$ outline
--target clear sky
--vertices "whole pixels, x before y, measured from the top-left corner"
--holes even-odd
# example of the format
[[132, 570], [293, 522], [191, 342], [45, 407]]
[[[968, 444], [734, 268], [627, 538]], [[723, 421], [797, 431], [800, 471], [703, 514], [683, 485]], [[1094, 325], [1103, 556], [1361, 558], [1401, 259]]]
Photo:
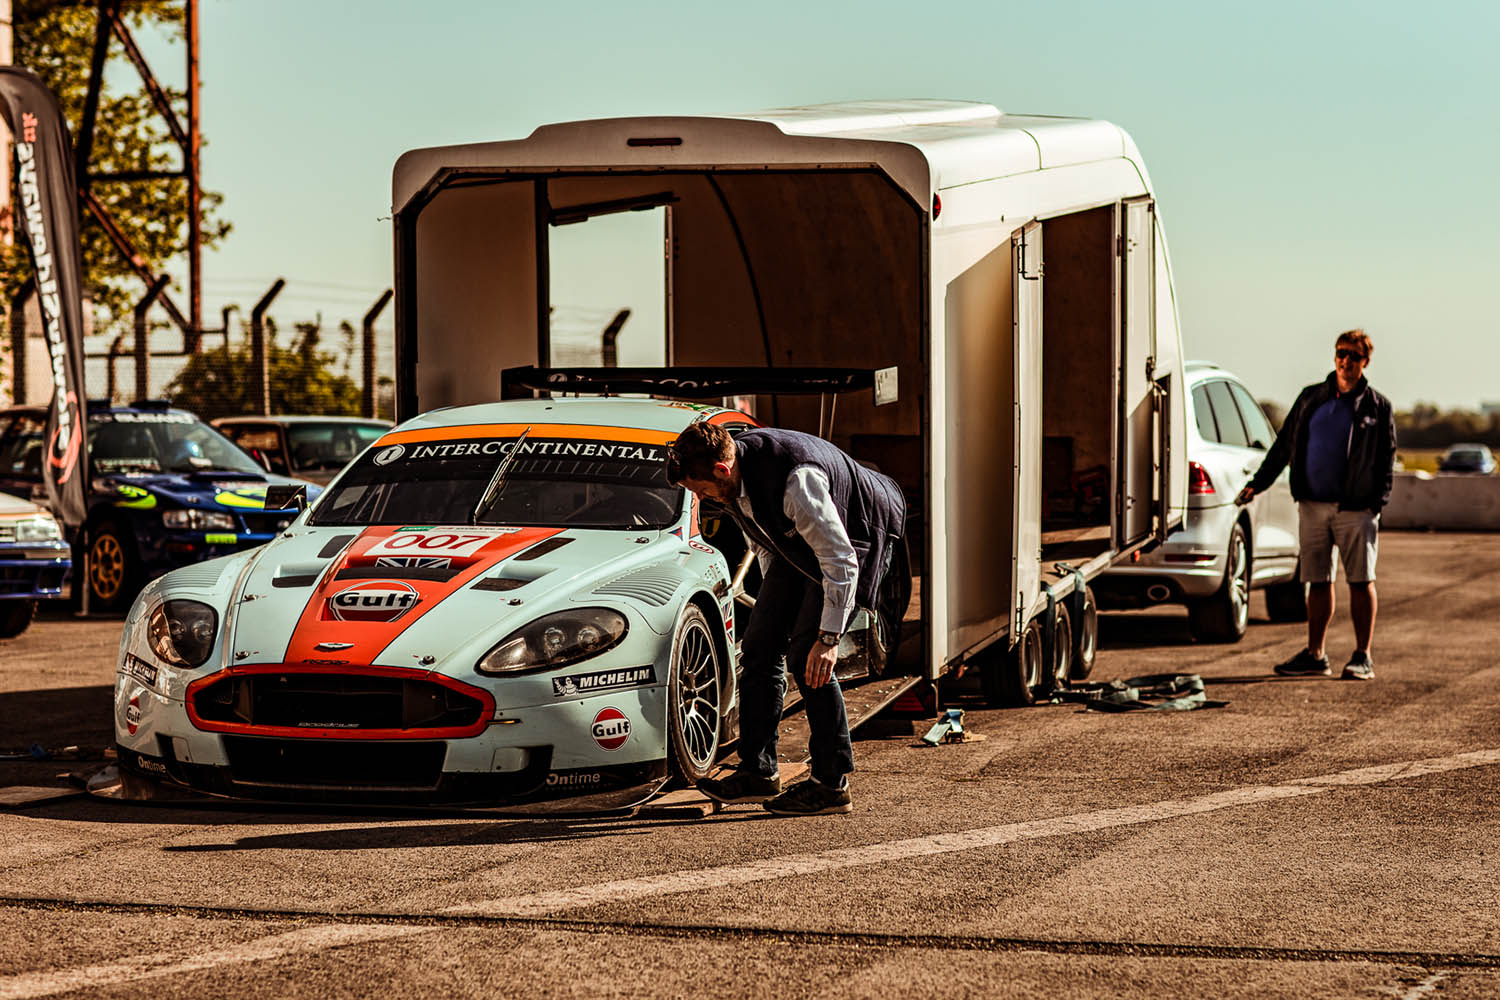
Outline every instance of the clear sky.
[[[1182, 2], [847, 2], [671, 3], [652, 0], [536, 3], [387, 0], [202, 0], [201, 39], [205, 186], [224, 193], [223, 213], [236, 230], [205, 262], [205, 324], [225, 301], [248, 307], [277, 275], [290, 282], [273, 312], [285, 325], [321, 310], [327, 325], [358, 318], [391, 279], [390, 172], [398, 154], [413, 147], [526, 136], [539, 123], [621, 115], [729, 112], [862, 98], [927, 97], [983, 100], [1010, 111], [1105, 118], [1128, 129], [1147, 158], [1171, 250], [1187, 355], [1216, 361], [1242, 374], [1258, 397], [1283, 401], [1331, 370], [1332, 337], [1345, 327], [1364, 326], [1377, 344], [1369, 379], [1403, 407], [1422, 399], [1464, 408], [1500, 398], [1500, 328], [1494, 312], [1500, 265], [1500, 58], [1500, 3], [1266, 0], [1253, 4]], [[153, 63], [168, 77], [175, 59], [154, 45]], [[608, 317], [605, 302], [565, 303]]]

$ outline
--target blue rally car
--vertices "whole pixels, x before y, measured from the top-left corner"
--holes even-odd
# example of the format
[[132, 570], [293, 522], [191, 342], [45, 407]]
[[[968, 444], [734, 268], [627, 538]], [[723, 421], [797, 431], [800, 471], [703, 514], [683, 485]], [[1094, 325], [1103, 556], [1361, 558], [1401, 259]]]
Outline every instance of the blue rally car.
[[[87, 522], [74, 544], [75, 587], [86, 586], [92, 610], [123, 610], [147, 581], [176, 568], [261, 545], [289, 523], [295, 512], [263, 510], [267, 485], [299, 484], [303, 481], [269, 473], [227, 438], [192, 414], [159, 401], [140, 401], [129, 406], [91, 407], [88, 413], [88, 448], [92, 491]], [[40, 494], [42, 442], [46, 415], [44, 407], [17, 407], [0, 412], [0, 491], [33, 498]], [[308, 484], [309, 499], [321, 488]]]
[[33, 620], [38, 600], [58, 597], [71, 565], [70, 549], [64, 541], [58, 524], [49, 514], [32, 502], [0, 492], [0, 639], [15, 637], [24, 631]]

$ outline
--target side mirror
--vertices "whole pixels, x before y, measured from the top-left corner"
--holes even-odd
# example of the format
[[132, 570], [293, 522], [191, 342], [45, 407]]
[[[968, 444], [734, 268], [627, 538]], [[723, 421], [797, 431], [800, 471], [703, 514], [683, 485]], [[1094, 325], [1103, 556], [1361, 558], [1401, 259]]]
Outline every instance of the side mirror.
[[264, 509], [268, 511], [294, 509], [300, 511], [307, 507], [306, 485], [300, 484], [295, 485], [272, 485], [267, 488]]

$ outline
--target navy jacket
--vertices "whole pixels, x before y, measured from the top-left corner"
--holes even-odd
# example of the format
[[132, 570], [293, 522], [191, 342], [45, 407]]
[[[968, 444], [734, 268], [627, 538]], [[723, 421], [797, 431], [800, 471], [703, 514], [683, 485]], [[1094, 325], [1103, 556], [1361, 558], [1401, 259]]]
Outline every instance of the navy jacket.
[[[1396, 438], [1393, 411], [1388, 399], [1369, 386], [1366, 379], [1362, 378], [1354, 389], [1354, 417], [1349, 439], [1345, 477], [1338, 504], [1341, 510], [1369, 510], [1378, 514], [1389, 501], [1392, 487]], [[1324, 381], [1304, 388], [1290, 410], [1275, 441], [1249, 485], [1259, 494], [1268, 488], [1283, 468], [1291, 463], [1291, 491], [1294, 499], [1300, 501], [1312, 498], [1306, 475], [1308, 428], [1313, 412], [1337, 395], [1337, 376], [1331, 373]]]
[[736, 440], [738, 466], [756, 524], [746, 524], [731, 503], [730, 514], [762, 546], [791, 563], [813, 580], [822, 581], [822, 572], [815, 555], [784, 511], [785, 485], [794, 468], [808, 463], [822, 470], [828, 477], [830, 493], [857, 557], [859, 567], [855, 598], [857, 607], [874, 609], [878, 591], [896, 542], [904, 536], [905, 504], [899, 486], [891, 479], [861, 465], [833, 444], [813, 435], [783, 429], [763, 428], [744, 432]]

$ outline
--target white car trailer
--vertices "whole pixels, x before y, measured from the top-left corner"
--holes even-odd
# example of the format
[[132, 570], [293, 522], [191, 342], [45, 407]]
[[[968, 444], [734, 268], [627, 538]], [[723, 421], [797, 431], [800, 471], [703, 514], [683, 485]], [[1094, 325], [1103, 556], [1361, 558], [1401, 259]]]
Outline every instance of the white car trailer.
[[398, 419], [437, 407], [500, 398], [504, 369], [553, 365], [549, 247], [558, 226], [617, 212], [664, 208], [665, 363], [685, 367], [888, 369], [878, 387], [893, 403], [862, 393], [837, 400], [836, 421], [827, 398], [757, 396], [753, 405], [762, 421], [819, 433], [898, 480], [909, 500], [912, 567], [918, 581], [908, 619], [921, 623], [904, 659], [931, 682], [962, 663], [977, 663], [995, 696], [1023, 703], [1092, 665], [1094, 620], [1085, 583], [1181, 524], [1186, 504], [1182, 354], [1166, 244], [1142, 157], [1125, 131], [1104, 121], [1005, 114], [984, 103], [912, 100], [819, 106], [724, 117], [640, 117], [545, 125], [523, 139], [413, 150], [399, 158], [393, 177]]

